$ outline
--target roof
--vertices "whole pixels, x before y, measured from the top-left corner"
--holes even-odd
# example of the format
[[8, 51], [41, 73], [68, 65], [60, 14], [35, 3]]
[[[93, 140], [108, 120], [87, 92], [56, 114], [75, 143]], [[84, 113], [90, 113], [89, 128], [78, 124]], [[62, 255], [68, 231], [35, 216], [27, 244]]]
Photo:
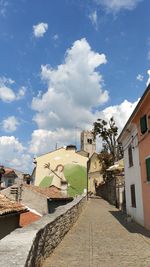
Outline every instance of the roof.
[[20, 216], [20, 226], [23, 227], [32, 223], [40, 219], [41, 217], [41, 216], [34, 213], [30, 211], [29, 211], [25, 213], [22, 213]]
[[12, 200], [11, 200], [5, 196], [1, 194], [0, 195], [0, 216], [3, 215], [15, 213], [20, 213], [28, 211], [26, 210], [28, 209], [19, 203]]
[[129, 124], [133, 119], [139, 109], [142, 104], [143, 101], [150, 91], [150, 84], [149, 84], [143, 94], [140, 100], [132, 113], [124, 127], [118, 138], [118, 142], [120, 141], [121, 143], [121, 139], [125, 130], [126, 130]]
[[73, 199], [73, 198], [68, 196], [64, 196], [61, 192], [61, 190], [54, 186], [53, 186], [46, 188], [42, 188], [38, 186], [30, 185], [25, 184], [24, 186], [30, 190], [32, 190], [33, 191], [41, 194], [47, 198], [50, 199], [61, 200], [59, 199], [66, 200]]
[[4, 176], [11, 175], [13, 174], [16, 178], [17, 176], [14, 170], [9, 168], [4, 168], [5, 171]]

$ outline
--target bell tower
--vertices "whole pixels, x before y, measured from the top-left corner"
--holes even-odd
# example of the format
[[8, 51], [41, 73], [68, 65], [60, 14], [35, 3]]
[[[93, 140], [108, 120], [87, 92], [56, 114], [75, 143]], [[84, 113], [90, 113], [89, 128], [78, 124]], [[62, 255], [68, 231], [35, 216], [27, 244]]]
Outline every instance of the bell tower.
[[91, 157], [94, 152], [96, 152], [96, 141], [94, 137], [94, 133], [93, 135], [92, 131], [82, 131], [81, 134], [81, 150], [83, 150], [89, 153], [89, 157]]

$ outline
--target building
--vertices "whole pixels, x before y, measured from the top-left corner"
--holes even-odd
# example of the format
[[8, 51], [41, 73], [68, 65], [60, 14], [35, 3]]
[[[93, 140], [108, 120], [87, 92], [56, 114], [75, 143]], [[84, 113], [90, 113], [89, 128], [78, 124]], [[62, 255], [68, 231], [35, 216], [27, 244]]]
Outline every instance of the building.
[[150, 229], [150, 210], [149, 206], [150, 198], [150, 85], [149, 85], [140, 100], [136, 107], [125, 126], [118, 139], [118, 141], [122, 143], [124, 152], [125, 168], [125, 183], [126, 193], [127, 211], [129, 215], [133, 218], [139, 223]]
[[96, 151], [96, 140], [93, 133], [91, 132], [93, 131], [83, 131], [81, 134], [81, 151], [85, 151], [89, 153], [89, 157], [91, 157], [93, 153], [97, 152]]
[[22, 213], [27, 212], [27, 208], [26, 208], [19, 203], [16, 202], [9, 199], [5, 196], [1, 194], [0, 195], [0, 239], [1, 239], [17, 228], [19, 227], [20, 215]]
[[4, 168], [5, 172], [2, 176], [1, 181], [1, 186], [2, 190], [4, 188], [6, 188], [14, 184], [15, 183], [15, 179], [18, 177], [14, 170], [10, 168]]
[[46, 188], [52, 186], [54, 186], [61, 190], [63, 185], [64, 193], [66, 189], [68, 196], [74, 196], [83, 193], [87, 188], [87, 168], [88, 154], [81, 155], [81, 151], [76, 151], [76, 146], [70, 145], [65, 148], [60, 148], [56, 150], [40, 156], [36, 158], [34, 162], [35, 162], [36, 166], [33, 173], [34, 178], [35, 182], [34, 182], [36, 186], [38, 186], [42, 188]]
[[[54, 212], [57, 207], [65, 204], [73, 200], [73, 198], [66, 195], [66, 196], [57, 188], [53, 186], [46, 188], [40, 188], [42, 187], [32, 185], [24, 184], [21, 189], [21, 196], [20, 201], [23, 205], [27, 207], [30, 212], [30, 214], [27, 214], [23, 216], [27, 219], [32, 216], [31, 215], [31, 211], [33, 213], [41, 216]], [[15, 200], [16, 198], [15, 194], [13, 193], [12, 195], [12, 192], [13, 186], [1, 191], [1, 195], [2, 194], [6, 196], [10, 198], [9, 199]]]
[[103, 181], [103, 177], [101, 173], [101, 166], [98, 154], [95, 151], [90, 158], [88, 162], [88, 192], [90, 192], [94, 194], [96, 194], [96, 186], [97, 186]]

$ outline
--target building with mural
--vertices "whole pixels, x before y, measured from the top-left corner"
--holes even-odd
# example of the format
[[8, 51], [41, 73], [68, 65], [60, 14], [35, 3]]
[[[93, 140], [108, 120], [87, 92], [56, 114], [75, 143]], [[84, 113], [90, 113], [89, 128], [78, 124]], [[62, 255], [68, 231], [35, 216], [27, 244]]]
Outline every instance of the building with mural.
[[71, 145], [64, 148], [60, 148], [56, 150], [40, 156], [35, 159], [36, 166], [33, 172], [34, 182], [35, 185], [44, 188], [52, 186], [56, 187], [66, 194], [66, 190], [68, 195], [69, 196], [73, 196], [81, 194], [87, 190], [87, 163], [88, 159], [87, 154], [81, 155], [81, 151], [77, 152], [75, 146]]

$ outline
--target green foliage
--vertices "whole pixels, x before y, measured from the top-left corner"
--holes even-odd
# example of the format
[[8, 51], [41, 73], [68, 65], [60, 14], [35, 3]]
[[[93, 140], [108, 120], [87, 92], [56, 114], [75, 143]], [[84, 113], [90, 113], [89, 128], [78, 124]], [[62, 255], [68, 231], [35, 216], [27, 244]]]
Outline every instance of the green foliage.
[[112, 116], [108, 122], [104, 121], [106, 120], [99, 119], [94, 123], [94, 127], [93, 131], [94, 135], [100, 137], [102, 140], [102, 145], [103, 147], [101, 152], [99, 156], [101, 164], [102, 164], [102, 171], [105, 175], [106, 170], [109, 166], [113, 165], [115, 161], [116, 161], [123, 157], [122, 148], [117, 142], [118, 128], [116, 125], [114, 120]]
[[42, 188], [46, 188], [50, 186], [53, 178], [53, 176], [45, 176], [41, 182], [39, 186]]
[[70, 185], [69, 187], [68, 185], [68, 195], [71, 196], [79, 195], [83, 193], [85, 187], [86, 189], [87, 185], [87, 172], [85, 167], [78, 165], [69, 164], [65, 166], [64, 170], [64, 174], [67, 180]]
[[[75, 195], [79, 195], [83, 193], [84, 190], [87, 186], [87, 172], [85, 167], [78, 165], [71, 164], [67, 164], [64, 168], [64, 174], [67, 180], [69, 185], [68, 188], [68, 195], [74, 197]], [[48, 176], [44, 177], [39, 186], [43, 188], [46, 188], [50, 186], [53, 178], [53, 176]]]

